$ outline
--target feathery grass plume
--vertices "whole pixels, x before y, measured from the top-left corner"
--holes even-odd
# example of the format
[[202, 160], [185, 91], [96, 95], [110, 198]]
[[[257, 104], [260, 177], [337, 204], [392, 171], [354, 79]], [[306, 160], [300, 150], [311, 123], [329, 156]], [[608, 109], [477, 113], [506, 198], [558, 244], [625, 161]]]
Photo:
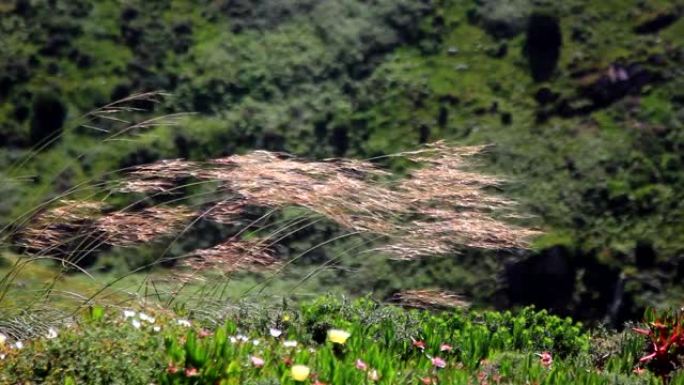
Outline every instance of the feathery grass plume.
[[59, 206], [44, 210], [34, 215], [29, 225], [17, 234], [15, 244], [25, 248], [29, 251], [46, 255], [56, 252], [63, 253], [69, 244], [80, 235], [85, 236], [92, 227], [93, 219], [100, 215], [103, 207], [103, 202], [65, 200], [58, 201]]
[[[6, 320], [13, 312], [36, 311], [38, 304], [52, 308], [55, 304], [48, 304], [47, 299], [55, 296], [74, 297], [79, 305], [90, 303], [91, 298], [72, 291], [59, 291], [57, 287], [66, 272], [75, 269], [90, 275], [78, 266], [79, 262], [106, 246], [107, 234], [96, 227], [103, 216], [106, 199], [101, 202], [91, 202], [92, 197], [104, 195], [109, 192], [108, 185], [112, 172], [82, 181], [74, 186], [68, 186], [55, 198], [47, 188], [35, 194], [23, 196], [15, 218], [0, 228], [0, 243], [10, 242], [7, 246], [20, 246], [28, 255], [16, 260], [6, 274], [0, 278], [0, 302], [10, 296], [13, 289], [21, 290], [22, 297], [35, 295], [36, 301], [25, 301], [26, 309], [10, 309], [6, 307], [0, 320]], [[57, 135], [49, 136], [26, 152], [24, 156], [14, 162], [0, 175], [0, 179], [16, 182], [34, 182], [34, 176], [25, 176], [25, 166], [70, 130], [88, 129], [91, 134], [96, 131], [104, 134], [99, 142], [64, 160], [63, 168], [41, 178], [41, 182], [48, 186], [54, 184], [63, 173], [87, 157], [96, 153], [111, 140], [130, 141], [130, 137], [153, 127], [175, 125], [184, 114], [173, 114], [140, 119], [138, 112], [145, 112], [167, 95], [162, 92], [142, 92], [120, 99], [69, 121], [69, 125]], [[48, 275], [54, 278], [46, 279], [44, 289], [28, 292], [14, 282], [28, 265], [45, 260], [62, 262], [63, 269]], [[120, 232], [123, 228], [105, 221], [99, 224], [107, 231], [105, 224]], [[163, 192], [166, 186], [171, 187], [171, 183], [161, 184], [155, 184], [156, 192]], [[122, 242], [129, 241], [115, 233], [111, 239]], [[27, 330], [34, 328], [34, 323], [27, 323], [21, 327]], [[145, 181], [147, 191], [151, 189], [155, 181]], [[165, 217], [151, 216], [151, 220], [161, 222]], [[168, 233], [170, 226], [165, 226], [160, 233]], [[140, 190], [141, 186], [134, 186], [129, 192]], [[108, 284], [97, 293], [105, 293]]]
[[207, 271], [212, 271], [226, 273], [231, 273], [239, 271], [261, 270], [265, 268], [273, 267], [278, 264], [278, 259], [272, 251], [267, 248], [262, 246], [261, 242], [255, 240], [241, 241], [228, 240], [210, 248], [195, 250], [186, 256], [181, 262], [181, 266], [189, 268], [194, 272]]
[[66, 256], [85, 251], [93, 251], [105, 245], [112, 246], [129, 246], [149, 242], [161, 237], [173, 234], [181, 230], [183, 225], [197, 213], [183, 206], [168, 207], [158, 206], [146, 208], [136, 211], [117, 211], [103, 214], [103, 202], [60, 201], [61, 205], [39, 214], [31, 224], [19, 232], [17, 244], [26, 248], [28, 252], [43, 255], [53, 255]]
[[170, 159], [158, 161], [153, 163], [133, 167], [124, 179], [116, 183], [114, 190], [119, 192], [128, 193], [161, 193], [168, 192], [182, 180], [194, 176], [198, 167], [194, 162], [185, 161], [181, 159]]
[[231, 200], [223, 200], [212, 205], [206, 212], [204, 216], [207, 219], [220, 224], [233, 224], [241, 218], [245, 211], [248, 205], [244, 199], [235, 199]]
[[403, 192], [403, 196], [409, 208], [406, 212], [413, 213], [403, 224], [398, 225], [399, 229], [393, 239], [379, 249], [390, 253], [401, 259], [413, 259], [421, 256], [445, 254], [452, 252], [460, 246], [491, 249], [514, 248], [523, 248], [527, 246], [526, 240], [539, 233], [533, 230], [520, 228], [496, 219], [494, 213], [509, 211], [514, 206], [514, 202], [493, 194], [486, 192], [486, 188], [496, 186], [502, 183], [502, 179], [473, 172], [467, 171], [470, 166], [470, 158], [484, 151], [484, 146], [457, 147], [447, 145], [443, 140], [426, 146], [424, 149], [396, 154], [422, 167], [411, 171], [407, 177], [397, 183], [396, 188]]
[[[372, 239], [381, 240], [370, 249], [400, 259], [412, 259], [434, 255], [448, 255], [462, 246], [492, 249], [526, 247], [526, 239], [536, 234], [533, 230], [517, 227], [496, 218], [499, 212], [510, 212], [513, 202], [487, 192], [486, 188], [500, 184], [501, 179], [469, 171], [471, 158], [481, 152], [483, 147], [454, 147], [438, 141], [419, 150], [390, 155], [409, 160], [417, 166], [404, 177], [396, 176], [367, 161], [340, 159], [309, 161], [285, 154], [259, 151], [201, 162], [195, 162], [173, 159], [135, 167], [126, 173], [121, 185], [128, 191], [152, 193], [162, 193], [185, 186], [190, 178], [210, 187], [212, 196], [206, 210], [196, 211], [184, 206], [156, 206], [138, 210], [126, 210], [104, 214], [91, 211], [85, 215], [71, 214], [67, 208], [61, 208], [37, 223], [45, 222], [48, 218], [57, 222], [48, 224], [51, 232], [41, 233], [41, 227], [29, 227], [23, 234], [27, 243], [37, 248], [49, 249], [73, 232], [88, 228], [96, 235], [100, 245], [131, 246], [180, 232], [195, 223], [190, 218], [203, 218], [222, 224], [239, 224], [250, 207], [258, 207], [274, 211], [294, 206], [304, 208], [339, 225], [351, 235], [372, 235]], [[195, 272], [251, 270], [276, 265], [277, 259], [270, 247], [287, 235], [265, 243], [271, 236], [259, 242], [240, 240], [241, 232], [211, 248], [196, 250], [187, 255], [183, 265]], [[274, 234], [296, 232], [314, 222], [308, 219], [287, 224], [295, 230], [275, 229]]]
[[414, 290], [408, 290], [397, 293], [389, 300], [401, 306], [423, 309], [441, 309], [468, 308], [470, 303], [457, 294], [443, 290], [433, 289], [418, 289]]
[[94, 222], [94, 229], [105, 234], [104, 242], [116, 246], [129, 246], [152, 241], [160, 237], [170, 235], [182, 230], [184, 224], [191, 218], [197, 215], [194, 211], [182, 206], [167, 207], [155, 206], [136, 211], [117, 211], [101, 217]]
[[375, 248], [401, 259], [411, 259], [423, 256], [451, 253], [460, 246], [483, 248], [525, 248], [526, 239], [538, 233], [532, 230], [516, 227], [495, 218], [495, 212], [509, 212], [514, 202], [486, 192], [485, 188], [500, 185], [501, 179], [469, 171], [470, 158], [482, 151], [482, 146], [460, 147], [451, 146], [442, 141], [428, 145], [423, 149], [391, 155], [405, 158], [417, 165], [405, 178], [399, 178], [367, 161], [336, 159], [320, 161], [306, 161], [287, 154], [259, 151], [212, 160], [204, 163], [171, 160], [138, 167], [127, 176], [127, 184], [141, 186], [150, 181], [156, 181], [151, 186], [157, 190], [162, 183], [165, 189], [181, 179], [191, 177], [203, 181], [219, 183], [218, 191], [224, 198], [206, 212], [206, 218], [222, 223], [231, 223], [243, 213], [245, 207], [252, 206], [280, 209], [290, 206], [303, 207], [332, 221], [351, 231], [380, 235], [386, 238], [386, 243]]
[[124, 180], [116, 184], [112, 191], [124, 193], [164, 193], [170, 191], [175, 185], [172, 181], [161, 179], [138, 179], [134, 180]]

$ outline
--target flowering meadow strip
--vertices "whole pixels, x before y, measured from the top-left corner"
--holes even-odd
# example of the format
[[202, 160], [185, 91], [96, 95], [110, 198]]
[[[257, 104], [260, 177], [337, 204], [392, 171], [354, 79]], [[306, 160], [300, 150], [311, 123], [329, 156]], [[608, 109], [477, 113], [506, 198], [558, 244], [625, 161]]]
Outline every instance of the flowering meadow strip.
[[[627, 342], [608, 355], [600, 353], [601, 344], [590, 347], [590, 336], [572, 321], [529, 309], [518, 312], [477, 312], [463, 309], [446, 312], [410, 311], [365, 300], [350, 302], [324, 297], [299, 309], [241, 310], [227, 314], [222, 326], [210, 327], [220, 320], [192, 319], [190, 313], [182, 316], [161, 308], [107, 309], [95, 307], [68, 326], [49, 328], [35, 338], [19, 340], [8, 334], [0, 334], [0, 383], [37, 383], [51, 385], [70, 383], [104, 384], [108, 383], [222, 385], [261, 383], [329, 385], [336, 384], [454, 384], [458, 385], [519, 384], [659, 384], [662, 380], [648, 363], [657, 362], [649, 348], [643, 354], [640, 333], [626, 333]], [[672, 323], [660, 316], [646, 325], [659, 330]], [[681, 384], [684, 378], [674, 370], [666, 377], [670, 385]], [[597, 348], [602, 359], [601, 365], [591, 359]]]

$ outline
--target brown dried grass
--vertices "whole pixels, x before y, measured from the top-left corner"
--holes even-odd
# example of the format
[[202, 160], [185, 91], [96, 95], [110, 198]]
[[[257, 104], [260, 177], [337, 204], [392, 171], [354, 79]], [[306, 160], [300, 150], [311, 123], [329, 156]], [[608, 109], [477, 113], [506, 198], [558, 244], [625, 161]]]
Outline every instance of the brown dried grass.
[[389, 300], [401, 306], [423, 309], [441, 310], [466, 308], [470, 307], [470, 303], [457, 294], [439, 289], [419, 289], [404, 291], [397, 293]]
[[232, 273], [240, 271], [251, 271], [274, 267], [279, 263], [278, 259], [272, 251], [262, 246], [260, 242], [254, 241], [239, 241], [229, 240], [209, 248], [196, 250], [189, 254], [182, 262], [182, 266], [186, 267], [194, 271], [211, 271], [225, 273]]

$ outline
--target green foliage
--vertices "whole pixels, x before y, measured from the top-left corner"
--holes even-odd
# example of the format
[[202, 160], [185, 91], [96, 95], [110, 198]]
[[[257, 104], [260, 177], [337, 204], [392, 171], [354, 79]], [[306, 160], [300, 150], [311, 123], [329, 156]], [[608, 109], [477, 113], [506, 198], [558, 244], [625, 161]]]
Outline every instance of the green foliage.
[[[57, 336], [53, 338], [41, 338], [25, 342], [23, 349], [6, 351], [7, 355], [0, 370], [0, 381], [4, 383], [28, 383], [61, 385], [70, 383], [83, 384], [147, 384], [152, 376], [163, 369], [163, 337], [153, 330], [153, 326], [141, 320], [141, 328], [134, 327], [129, 319], [124, 319], [119, 312], [110, 311], [104, 314], [100, 308], [94, 308], [88, 317], [78, 318], [77, 322], [60, 329]], [[167, 320], [158, 319], [157, 324], [165, 324]]]
[[[548, 374], [533, 353], [541, 351], [553, 351], [556, 357], [575, 357], [588, 351], [589, 336], [570, 320], [527, 309], [517, 314], [490, 312], [481, 313], [461, 312], [432, 313], [424, 311], [409, 311], [381, 305], [366, 299], [350, 302], [332, 297], [324, 297], [305, 306], [294, 316], [278, 314], [267, 324], [257, 327], [230, 318], [210, 336], [192, 330], [181, 340], [175, 335], [167, 336], [166, 349], [171, 364], [161, 379], [161, 384], [241, 384], [258, 379], [286, 384], [294, 383], [289, 373], [292, 364], [302, 364], [310, 367], [316, 378], [324, 383], [339, 384], [369, 381], [382, 384], [409, 383], [433, 376], [446, 383], [465, 383], [484, 370], [501, 375], [507, 380], [520, 379], [522, 373], [536, 379], [571, 378], [572, 374]], [[352, 336], [342, 345], [332, 343], [326, 336], [331, 328], [348, 331]], [[440, 357], [448, 362], [446, 370], [438, 370], [430, 357]], [[284, 346], [284, 340], [297, 341], [298, 348]], [[283, 334], [275, 336], [269, 334], [269, 325]], [[377, 371], [378, 379], [373, 381], [373, 370]], [[492, 358], [493, 366], [485, 360]]]
[[[438, 312], [407, 310], [362, 299], [351, 301], [327, 295], [294, 309], [284, 305], [269, 309], [256, 305], [226, 308], [222, 317], [188, 321], [171, 312], [147, 308], [140, 312], [95, 306], [47, 336], [24, 340], [23, 349], [14, 348], [14, 341], [7, 341], [0, 348], [4, 358], [0, 367], [0, 380], [4, 383], [41, 384], [196, 384], [294, 384], [292, 365], [306, 365], [312, 370], [307, 383], [319, 382], [330, 384], [364, 383], [393, 384], [432, 383], [467, 384], [477, 383], [602, 384], [660, 384], [662, 380], [647, 371], [636, 372], [635, 368], [644, 346], [642, 336], [630, 331], [619, 333], [597, 329], [592, 337], [580, 324], [528, 308], [518, 312], [480, 312], [461, 310]], [[348, 339], [335, 343], [327, 334], [332, 328], [350, 333]], [[684, 378], [678, 370], [670, 378], [670, 384], [684, 384]]]
[[[161, 384], [190, 384], [295, 383], [291, 376], [291, 364], [302, 364], [311, 367], [311, 379], [331, 384], [358, 382], [400, 384], [434, 381], [458, 384], [487, 381], [506, 383], [535, 382], [542, 384], [611, 384], [617, 382], [627, 384], [658, 384], [661, 380], [645, 372], [635, 374], [633, 370], [642, 346], [634, 334], [602, 332], [593, 338], [590, 350], [588, 336], [581, 328], [570, 321], [528, 309], [516, 314], [491, 312], [481, 313], [461, 312], [451, 313], [409, 312], [361, 299], [352, 303], [340, 298], [324, 297], [302, 307], [301, 312], [276, 312], [265, 322], [245, 322], [245, 313], [231, 317], [212, 334], [192, 329], [183, 338], [176, 334], [166, 335], [166, 352], [171, 363], [162, 375]], [[325, 337], [329, 329], [341, 329], [351, 333], [351, 337], [342, 345], [335, 345]], [[545, 350], [553, 352], [553, 363], [545, 366], [536, 354]], [[445, 369], [436, 368], [429, 357], [440, 357], [447, 361]], [[283, 333], [276, 337], [269, 334], [269, 326]], [[298, 342], [297, 348], [284, 346], [286, 340]], [[670, 383], [681, 383], [684, 379], [677, 374]], [[377, 369], [378, 379], [374, 381], [368, 376]], [[562, 354], [563, 346], [571, 348], [572, 353]], [[452, 346], [453, 350], [443, 350], [444, 342]], [[553, 337], [560, 343], [552, 344]]]
[[[146, 1], [15, 1], [0, 6], [0, 138], [1, 193], [0, 224], [4, 225], [58, 193], [121, 167], [165, 157], [205, 159], [255, 147], [321, 158], [341, 155], [369, 158], [409, 149], [429, 140], [442, 139], [493, 145], [482, 167], [511, 178], [504, 192], [522, 202], [521, 211], [534, 214], [523, 221], [547, 231], [539, 252], [561, 245], [572, 251], [570, 280], [578, 283], [560, 306], [578, 316], [619, 322], [637, 316], [653, 300], [676, 303], [682, 299], [680, 255], [684, 247], [682, 217], [683, 157], [681, 49], [683, 24], [676, 2], [660, 0], [563, 1], [350, 0], [340, 1], [286, 0]], [[340, 262], [349, 274], [323, 274], [319, 286], [340, 287], [352, 294], [373, 290], [382, 298], [400, 289], [432, 284], [460, 291], [477, 303], [511, 305], [513, 290], [490, 278], [501, 272], [502, 255], [467, 252], [444, 261], [388, 262], [350, 256]], [[74, 128], [75, 118], [99, 105], [142, 89], [160, 88], [173, 93], [158, 112], [197, 112], [178, 127], [159, 127], [129, 141], [101, 143], [103, 133], [84, 127]], [[563, 38], [556, 69], [544, 84], [533, 81], [525, 52], [527, 23], [531, 14], [554, 15]], [[31, 104], [44, 90], [61, 90], [56, 96], [66, 109], [62, 141], [18, 169], [10, 167], [29, 153], [33, 142], [53, 132], [60, 120], [45, 120], [56, 125], [43, 133]], [[607, 288], [582, 273], [598, 267], [616, 271]], [[116, 250], [106, 265], [139, 266], [152, 252], [124, 261]], [[650, 33], [637, 32], [642, 25], [672, 14], [674, 22]], [[608, 80], [611, 66], [625, 67], [631, 80], [625, 84]], [[304, 264], [330, 257], [337, 251], [331, 248], [301, 260]], [[611, 309], [615, 285], [625, 286], [617, 313]], [[654, 258], [644, 265], [641, 245], [648, 245]], [[381, 157], [379, 163], [399, 169], [406, 166]], [[297, 239], [298, 246], [317, 242], [312, 239]], [[546, 304], [526, 296], [520, 302]], [[200, 243], [208, 241], [201, 232], [194, 240]]]

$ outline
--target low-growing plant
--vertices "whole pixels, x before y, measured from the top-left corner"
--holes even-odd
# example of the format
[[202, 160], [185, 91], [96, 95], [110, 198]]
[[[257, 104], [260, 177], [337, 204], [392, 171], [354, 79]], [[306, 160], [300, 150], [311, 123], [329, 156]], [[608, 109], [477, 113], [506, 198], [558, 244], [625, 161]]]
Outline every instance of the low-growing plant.
[[[513, 367], [504, 360], [494, 368], [489, 366], [487, 359], [503, 352], [515, 352], [526, 361], [525, 371], [543, 377], [552, 361], [550, 350], [560, 357], [574, 355], [588, 350], [589, 336], [581, 327], [570, 320], [528, 309], [516, 314], [491, 312], [482, 313], [461, 311], [445, 312], [408, 311], [397, 307], [382, 305], [366, 298], [351, 302], [328, 296], [303, 306], [294, 319], [280, 315], [271, 319], [271, 328], [248, 328], [231, 318], [212, 334], [192, 329], [183, 339], [170, 334], [165, 341], [169, 364], [159, 381], [164, 384], [242, 384], [256, 378], [287, 384], [296, 383], [295, 365], [305, 365], [311, 372], [306, 376], [312, 383], [325, 384], [372, 383], [386, 384], [425, 383], [466, 383], [488, 371], [487, 376], [502, 378], [499, 367]], [[504, 372], [511, 377], [519, 376], [510, 370]], [[543, 352], [543, 360], [536, 356]]]
[[669, 382], [674, 372], [682, 368], [684, 364], [684, 313], [681, 309], [673, 311], [663, 311], [659, 312], [654, 309], [649, 309], [646, 313], [645, 318], [646, 328], [632, 328], [637, 333], [647, 337], [646, 354], [639, 359], [639, 368], [643, 365], [662, 379], [665, 385]]
[[[590, 385], [627, 384], [658, 385], [662, 378], [648, 370], [634, 370], [633, 363], [637, 358], [637, 333], [612, 334], [614, 341], [589, 349], [589, 335], [585, 329], [569, 320], [531, 309], [514, 312], [441, 311], [409, 310], [381, 304], [366, 298], [354, 301], [328, 296], [298, 307], [259, 308], [255, 306], [235, 307], [212, 320], [186, 319], [160, 308], [127, 309], [94, 307], [90, 311], [76, 315], [71, 323], [57, 329], [49, 329], [40, 337], [19, 341], [3, 337], [0, 346], [0, 384], [82, 384], [181, 385], [354, 384], [586, 384]], [[597, 348], [612, 352], [600, 366], [593, 358]], [[668, 378], [671, 384], [684, 384], [684, 377], [673, 371]]]
[[175, 327], [168, 318], [130, 311], [123, 313], [119, 311], [105, 311], [101, 308], [95, 308], [86, 316], [77, 317], [74, 322], [58, 329], [52, 328], [45, 332], [44, 337], [12, 344], [7, 343], [1, 347], [4, 359], [0, 365], [0, 384], [32, 384], [61, 385], [65, 384], [112, 385], [147, 384], [163, 367], [163, 339], [160, 331], [168, 325]]

